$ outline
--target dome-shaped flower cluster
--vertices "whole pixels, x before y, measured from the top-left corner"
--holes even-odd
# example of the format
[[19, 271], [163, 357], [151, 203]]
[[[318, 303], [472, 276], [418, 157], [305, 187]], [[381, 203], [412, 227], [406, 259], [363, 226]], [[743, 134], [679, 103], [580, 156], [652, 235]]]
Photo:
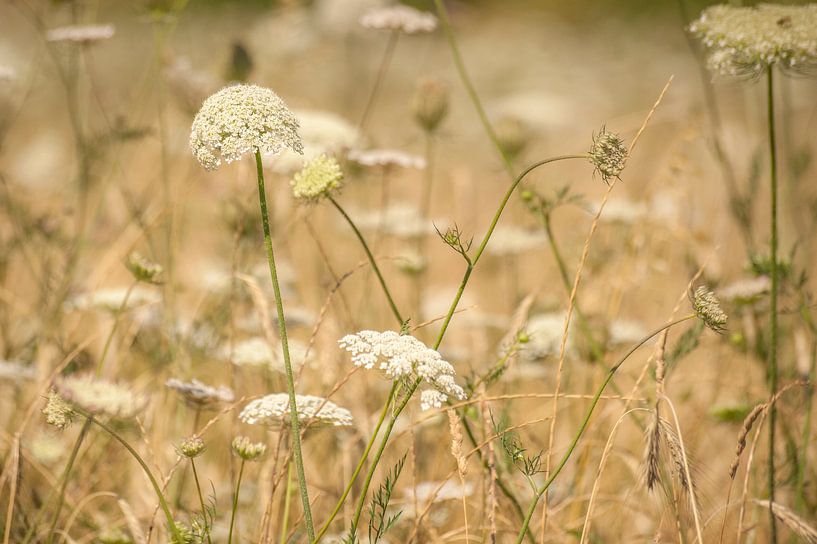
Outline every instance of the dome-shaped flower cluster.
[[298, 133], [298, 120], [279, 96], [269, 89], [253, 85], [234, 85], [220, 90], [205, 100], [200, 110], [195, 117], [191, 128], [190, 145], [193, 154], [206, 170], [214, 170], [224, 162], [229, 163], [257, 150], [263, 153], [277, 153], [286, 147], [302, 154], [302, 143]]
[[704, 10], [699, 18], [690, 25], [689, 30], [701, 39], [708, 52], [708, 66], [714, 71], [727, 76], [755, 76], [774, 64], [789, 70], [800, 71], [817, 65], [817, 5], [789, 6], [770, 4], [761, 4], [756, 7], [744, 7], [725, 5], [717, 5]]
[[325, 155], [319, 155], [307, 163], [301, 171], [295, 174], [291, 182], [293, 194], [298, 200], [315, 201], [324, 196], [328, 196], [334, 191], [340, 188], [343, 178], [343, 173], [336, 159]]
[[56, 381], [55, 387], [58, 394], [71, 405], [94, 416], [106, 416], [119, 419], [128, 419], [134, 417], [146, 407], [148, 399], [142, 395], [135, 393], [128, 387], [89, 376], [69, 376]]
[[437, 28], [437, 19], [434, 15], [403, 5], [372, 8], [360, 18], [360, 23], [363, 27], [373, 29], [399, 31], [409, 34], [431, 32]]
[[[296, 403], [300, 423], [312, 422], [312, 424], [332, 426], [350, 426], [354, 423], [350, 411], [334, 403], [323, 398], [309, 395], [296, 395]], [[243, 423], [271, 426], [286, 425], [290, 423], [289, 397], [286, 393], [269, 394], [260, 399], [254, 400], [247, 404], [240, 414], [239, 418]]]
[[437, 351], [428, 347], [415, 337], [408, 335], [401, 335], [393, 331], [380, 332], [367, 330], [343, 337], [338, 343], [341, 347], [352, 354], [352, 362], [357, 366], [367, 369], [379, 368], [391, 379], [407, 379], [412, 380], [421, 379], [433, 387], [421, 393], [421, 405], [424, 410], [434, 407], [440, 407], [451, 396], [461, 400], [466, 398], [464, 390], [454, 382], [455, 371], [452, 365], [443, 359]]

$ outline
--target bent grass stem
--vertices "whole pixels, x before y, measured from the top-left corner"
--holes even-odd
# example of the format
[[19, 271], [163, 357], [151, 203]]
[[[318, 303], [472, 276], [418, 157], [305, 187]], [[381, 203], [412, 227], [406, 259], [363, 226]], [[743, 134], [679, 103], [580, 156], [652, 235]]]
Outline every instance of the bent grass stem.
[[261, 212], [265, 244], [277, 311], [280, 339], [282, 347], [290, 409], [290, 422], [292, 430], [292, 450], [296, 466], [303, 509], [304, 519], [310, 541], [314, 539], [314, 530], [302, 455], [300, 429], [295, 393], [293, 373], [291, 363], [283, 305], [273, 250], [266, 199], [262, 159], [260, 152], [257, 148], [255, 154], [257, 173], [259, 201]]
[[242, 458], [239, 471], [235, 490], [233, 499], [231, 517], [229, 529], [228, 536], [227, 544], [231, 544], [236, 515], [238, 507], [238, 500], [241, 482], [244, 468], [246, 461]]
[[651, 339], [665, 330], [690, 319], [695, 318], [696, 314], [690, 314], [657, 328], [644, 337], [630, 349], [610, 368], [605, 379], [599, 387], [583, 420], [570, 445], [560, 461], [541, 488], [537, 490], [528, 510], [521, 530], [515, 543], [520, 544], [528, 530], [531, 519], [539, 500], [562, 470], [570, 458], [589, 423], [591, 417], [604, 391], [621, 365], [639, 348]]

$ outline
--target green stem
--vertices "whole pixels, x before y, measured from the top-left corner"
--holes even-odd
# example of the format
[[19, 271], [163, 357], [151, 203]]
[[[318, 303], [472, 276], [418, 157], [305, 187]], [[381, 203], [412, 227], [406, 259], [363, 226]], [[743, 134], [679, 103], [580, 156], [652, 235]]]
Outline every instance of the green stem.
[[[86, 420], [81, 429], [62, 475], [57, 505], [51, 524], [46, 542], [50, 544], [52, 543], [59, 517], [64, 504], [66, 490], [72, 469], [78, 455], [81, 446], [90, 428], [90, 420]], [[24, 542], [28, 542], [31, 535], [26, 535]], [[32, 526], [29, 532], [33, 531], [36, 526], [35, 522]]]
[[475, 108], [486, 133], [501, 157], [504, 167], [511, 176], [513, 175], [513, 165], [511, 159], [507, 154], [502, 147], [482, 105], [474, 86], [469, 77], [462, 58], [443, 0], [434, 0], [435, 5], [440, 22], [449, 44], [454, 62], [461, 80], [466, 89], [468, 95]]
[[158, 498], [161, 507], [166, 517], [169, 529], [173, 537], [173, 542], [181, 542], [181, 535], [175, 523], [167, 502], [158, 483], [147, 464], [133, 447], [113, 429], [108, 425], [96, 419], [89, 414], [83, 414], [87, 420], [97, 425], [122, 444], [140, 465], [150, 481]]
[[532, 171], [541, 166], [558, 161], [570, 159], [587, 159], [587, 154], [578, 154], [576, 155], [568, 155], [558, 156], [538, 161], [532, 164], [522, 171], [514, 180], [506, 192], [479, 247], [473, 257], [467, 260], [467, 266], [456, 295], [443, 322], [442, 326], [434, 346], [434, 350], [438, 348], [454, 314], [473, 270], [483, 253], [512, 194], [524, 178]]
[[241, 462], [233, 500], [230, 524], [229, 528], [227, 544], [231, 544], [235, 520], [238, 507], [238, 501], [241, 482], [244, 468], [245, 464], [245, 460], [242, 458]]
[[96, 376], [100, 377], [102, 370], [105, 361], [111, 344], [119, 323], [120, 318], [126, 307], [129, 299], [133, 290], [139, 282], [137, 279], [128, 288], [119, 307], [118, 308], [114, 316], [114, 322], [110, 332], [106, 339], [101, 356], [96, 369]]
[[[770, 398], [777, 394], [778, 382], [777, 353], [778, 330], [777, 307], [777, 298], [779, 286], [779, 276], [777, 256], [778, 247], [777, 202], [777, 164], [774, 113], [773, 82], [773, 69], [771, 63], [767, 70], [767, 104], [770, 163], [771, 193], [770, 205], [771, 223], [770, 229], [771, 273], [770, 319], [769, 376]], [[769, 408], [769, 449], [768, 472], [769, 511], [771, 544], [776, 544], [777, 540], [776, 518], [772, 509], [775, 499], [775, 451], [776, 407], [774, 403]]]
[[194, 459], [190, 457], [190, 461], [199, 500], [202, 514], [202, 518], [205, 524], [206, 535], [208, 543], [212, 544], [210, 533], [210, 528], [208, 522], [208, 516], [206, 507], [203, 499], [203, 495], [201, 490], [200, 483], [195, 464]]
[[314, 541], [319, 541], [325, 534], [342, 507], [344, 503], [363, 467], [373, 446], [375, 440], [384, 421], [396, 391], [397, 385], [395, 384], [392, 388], [386, 402], [385, 402], [378, 421], [355, 469], [345, 489], [329, 517], [323, 525], [317, 535]]
[[292, 482], [292, 463], [287, 463], [287, 478], [285, 490], [284, 505], [284, 509], [282, 517], [282, 524], [280, 534], [280, 544], [286, 544], [288, 529], [288, 521], [291, 501], [290, 501]]
[[362, 234], [350, 217], [340, 205], [333, 197], [328, 196], [329, 200], [345, 219], [352, 229], [362, 246], [383, 290], [393, 314], [401, 325], [405, 322], [395, 302], [383, 276], [369, 247]]
[[280, 339], [282, 347], [290, 407], [290, 421], [292, 433], [292, 449], [297, 471], [300, 491], [303, 507], [304, 519], [310, 541], [314, 539], [314, 530], [302, 455], [300, 429], [296, 399], [293, 374], [290, 357], [284, 311], [273, 250], [266, 199], [262, 160], [260, 151], [256, 149], [255, 154], [257, 172], [259, 200], [263, 225], [264, 239], [274, 293], [278, 320]]
[[393, 30], [391, 34], [382, 58], [373, 87], [366, 104], [365, 108], [358, 126], [359, 129], [364, 129], [367, 122], [377, 96], [389, 66], [398, 41], [400, 30]]
[[585, 416], [570, 445], [557, 466], [540, 489], [536, 493], [529, 507], [517, 538], [516, 543], [520, 544], [528, 530], [529, 524], [539, 500], [562, 470], [570, 458], [584, 432], [589, 424], [590, 419], [604, 391], [621, 365], [639, 348], [648, 341], [665, 330], [684, 321], [694, 318], [696, 314], [691, 314], [657, 328], [644, 337], [621, 357], [610, 369], [605, 379], [598, 389]]

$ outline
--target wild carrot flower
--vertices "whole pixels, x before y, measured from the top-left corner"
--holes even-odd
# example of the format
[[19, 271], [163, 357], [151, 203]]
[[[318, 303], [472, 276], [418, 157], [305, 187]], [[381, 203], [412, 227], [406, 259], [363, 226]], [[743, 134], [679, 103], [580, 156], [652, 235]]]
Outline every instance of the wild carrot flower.
[[745, 7], [726, 5], [715, 5], [704, 10], [699, 18], [690, 25], [689, 30], [702, 41], [708, 52], [708, 66], [714, 71], [725, 76], [755, 76], [765, 71], [769, 66], [777, 65], [786, 70], [800, 71], [817, 66], [817, 5], [789, 6], [770, 4], [761, 4], [755, 7]]
[[[82, 310], [103, 310], [111, 312], [118, 312], [121, 308], [126, 310], [158, 303], [161, 301], [161, 294], [153, 289], [137, 287], [131, 289], [128, 295], [128, 288], [112, 288], [102, 289], [89, 293], [81, 293], [70, 298], [64, 305], [65, 311]], [[121, 307], [125, 303], [124, 309]]]
[[184, 382], [176, 378], [172, 378], [165, 382], [166, 386], [175, 391], [190, 405], [196, 408], [209, 408], [214, 407], [221, 403], [232, 402], [234, 399], [234, 393], [226, 386], [212, 387], [194, 379], [189, 382]]
[[63, 399], [53, 388], [48, 395], [46, 405], [42, 412], [45, 416], [47, 423], [61, 430], [65, 428], [72, 421], [74, 414], [70, 404]]
[[34, 368], [17, 361], [12, 361], [0, 360], [0, 380], [7, 380], [17, 382], [36, 379], [36, 374]]
[[190, 146], [194, 155], [205, 169], [214, 170], [224, 162], [229, 163], [257, 150], [263, 153], [276, 153], [287, 147], [301, 154], [302, 143], [298, 133], [298, 121], [280, 97], [269, 89], [253, 85], [242, 84], [224, 88], [206, 99], [193, 121], [190, 138]]
[[316, 201], [322, 197], [328, 196], [342, 186], [343, 173], [335, 158], [324, 155], [319, 155], [307, 163], [301, 171], [295, 174], [291, 182], [293, 194], [297, 199], [308, 201]]
[[722, 311], [719, 301], [712, 291], [705, 286], [699, 286], [690, 296], [693, 309], [698, 318], [702, 320], [706, 326], [716, 332], [720, 333], [725, 330], [727, 322], [727, 315]]
[[443, 359], [437, 351], [428, 347], [415, 337], [408, 335], [401, 335], [393, 331], [380, 332], [366, 330], [343, 337], [339, 342], [340, 347], [351, 353], [352, 364], [367, 369], [381, 369], [387, 377], [394, 380], [413, 380], [421, 379], [433, 388], [420, 394], [423, 410], [433, 407], [438, 407], [451, 396], [461, 400], [466, 398], [464, 390], [454, 382], [455, 371], [452, 365]]
[[112, 38], [115, 33], [115, 27], [109, 23], [104, 25], [73, 25], [60, 27], [49, 30], [46, 35], [46, 40], [50, 42], [69, 42], [81, 44], [87, 44]]
[[435, 31], [438, 22], [434, 15], [403, 5], [395, 5], [386, 7], [377, 7], [366, 12], [360, 19], [360, 24], [366, 28], [373, 29], [399, 31], [409, 34]]
[[[240, 414], [239, 419], [246, 424], [271, 426], [288, 425], [290, 411], [288, 394], [276, 393], [254, 400], [247, 404]], [[352, 416], [349, 411], [326, 399], [309, 395], [296, 395], [296, 401], [299, 419], [302, 423], [312, 422], [317, 425], [338, 426], [351, 426], [353, 422]]]
[[252, 443], [249, 438], [244, 436], [239, 436], [234, 439], [232, 443], [232, 450], [236, 455], [245, 461], [254, 461], [263, 456], [266, 451], [266, 446], [262, 443]]
[[394, 167], [405, 168], [412, 168], [421, 170], [426, 168], [426, 162], [424, 158], [398, 150], [390, 149], [371, 149], [367, 150], [354, 150], [349, 152], [348, 157], [350, 160], [364, 166], [390, 168]]
[[128, 387], [89, 376], [69, 376], [56, 381], [55, 387], [60, 396], [71, 405], [76, 407], [95, 416], [105, 416], [120, 419], [128, 419], [133, 417], [143, 410], [147, 404], [147, 397], [135, 393]]
[[601, 131], [593, 137], [593, 142], [589, 154], [590, 161], [601, 176], [605, 183], [609, 183], [611, 179], [619, 177], [625, 166], [628, 150], [621, 137], [608, 131], [603, 126]]
[[746, 304], [754, 302], [764, 295], [769, 294], [771, 287], [771, 279], [767, 276], [763, 275], [753, 278], [738, 280], [720, 289], [718, 294], [723, 299], [732, 302]]
[[205, 449], [205, 445], [202, 439], [197, 437], [191, 437], [184, 440], [177, 448], [178, 453], [184, 457], [192, 459], [203, 453]]
[[[231, 350], [229, 346], [223, 346], [221, 350], [221, 356], [239, 366], [268, 367], [273, 372], [285, 372], [281, 351], [277, 345], [274, 350], [264, 337], [253, 337], [235, 344]], [[308, 348], [303, 344], [295, 340], [289, 340], [292, 368], [297, 371], [303, 365]]]

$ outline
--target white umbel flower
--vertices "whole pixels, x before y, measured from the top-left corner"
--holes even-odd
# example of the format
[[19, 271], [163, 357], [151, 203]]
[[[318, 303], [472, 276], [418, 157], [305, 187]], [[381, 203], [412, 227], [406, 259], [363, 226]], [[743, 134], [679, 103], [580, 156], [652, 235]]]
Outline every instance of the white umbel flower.
[[772, 4], [761, 4], [755, 7], [742, 7], [726, 5], [718, 5], [707, 8], [689, 28], [692, 33], [699, 37], [708, 51], [708, 66], [715, 72], [728, 76], [756, 75], [774, 64], [788, 70], [799, 71], [817, 65], [817, 5], [788, 6]]
[[462, 400], [466, 398], [464, 390], [454, 382], [455, 371], [452, 365], [443, 359], [437, 351], [428, 347], [415, 337], [408, 335], [401, 335], [393, 331], [380, 332], [367, 330], [343, 337], [338, 344], [351, 354], [352, 364], [367, 369], [378, 369], [383, 371], [387, 377], [394, 380], [405, 379], [412, 381], [421, 379], [432, 387], [433, 393], [421, 392], [421, 403], [423, 411], [432, 407], [440, 407], [450, 396]]
[[194, 378], [189, 382], [184, 382], [176, 378], [172, 378], [165, 382], [165, 386], [175, 391], [190, 405], [197, 408], [207, 408], [216, 407], [221, 403], [232, 402], [234, 399], [234, 394], [232, 390], [225, 386], [213, 387], [205, 384]]
[[409, 34], [433, 32], [437, 26], [437, 19], [434, 15], [403, 5], [395, 5], [386, 7], [377, 7], [366, 12], [360, 19], [360, 23], [363, 27], [371, 29], [399, 31]]
[[117, 312], [121, 309], [128, 310], [161, 302], [161, 295], [157, 290], [145, 287], [135, 286], [129, 292], [127, 287], [100, 289], [90, 293], [82, 293], [72, 297], [64, 305], [65, 311], [84, 310], [103, 310], [111, 312]]
[[146, 407], [148, 401], [147, 397], [133, 392], [130, 387], [95, 378], [91, 376], [69, 376], [58, 380], [55, 384], [56, 391], [67, 403], [96, 416], [106, 416], [119, 419], [128, 419], [134, 417]]
[[[313, 424], [340, 427], [353, 425], [353, 420], [351, 412], [326, 399], [310, 395], [296, 395], [296, 402], [299, 420], [302, 423], [312, 422]], [[242, 422], [254, 425], [277, 426], [283, 424], [287, 426], [290, 422], [289, 396], [284, 393], [276, 393], [254, 400], [247, 404], [238, 417]]]
[[368, 167], [399, 168], [412, 168], [422, 170], [426, 168], [426, 160], [422, 157], [404, 152], [400, 150], [390, 149], [371, 149], [367, 150], [351, 150], [348, 155], [349, 160]]
[[69, 42], [83, 44], [87, 44], [112, 38], [115, 33], [115, 27], [109, 23], [102, 25], [72, 25], [55, 28], [47, 31], [46, 36], [46, 40], [50, 42]]
[[229, 163], [257, 150], [263, 153], [277, 153], [285, 147], [302, 154], [302, 144], [298, 131], [298, 120], [279, 96], [269, 89], [253, 85], [234, 85], [220, 90], [205, 100], [194, 119], [191, 130], [190, 145], [193, 154], [206, 170], [214, 170], [224, 162]]

